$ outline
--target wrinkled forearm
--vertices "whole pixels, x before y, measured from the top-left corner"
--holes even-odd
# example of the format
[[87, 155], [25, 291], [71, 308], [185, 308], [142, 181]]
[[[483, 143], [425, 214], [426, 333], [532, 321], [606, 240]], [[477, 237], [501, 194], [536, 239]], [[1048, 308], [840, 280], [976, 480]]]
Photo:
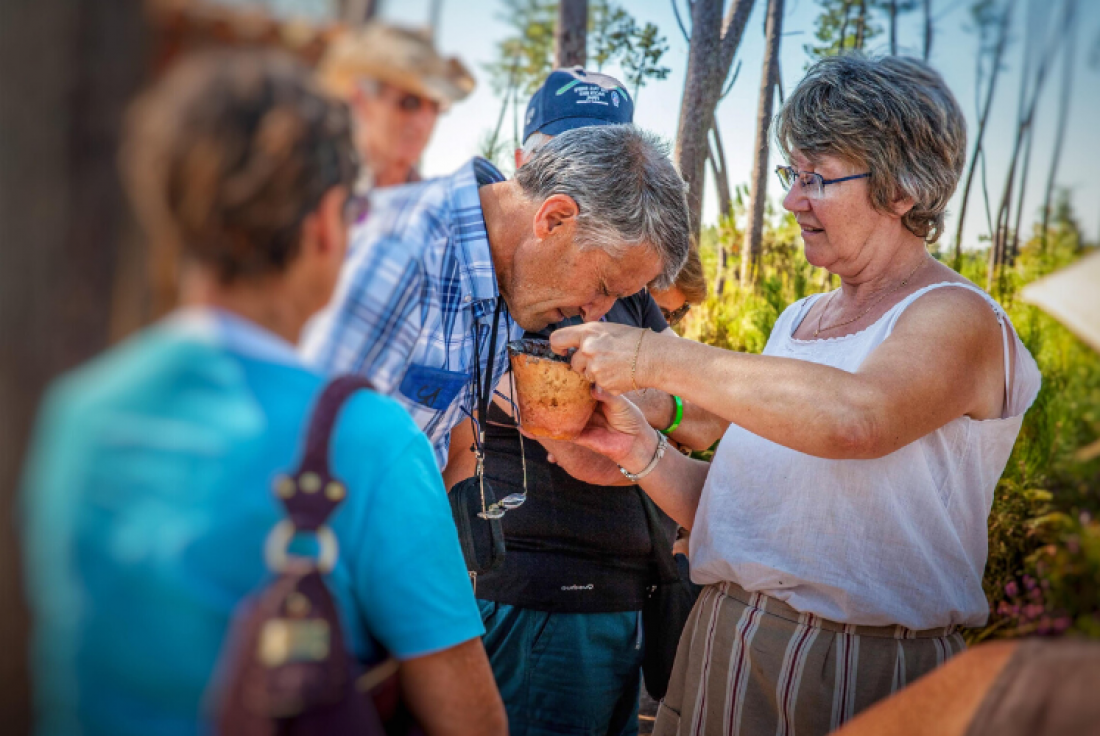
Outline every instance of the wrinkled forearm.
[[835, 459], [874, 457], [884, 453], [877, 442], [875, 396], [855, 375], [835, 368], [787, 358], [743, 354], [691, 342], [656, 357], [646, 367], [646, 383], [675, 392], [694, 404], [707, 407], [715, 416], [779, 444], [814, 456]]
[[[670, 436], [678, 443], [696, 451], [708, 449], [724, 434], [729, 422], [696, 404], [684, 400], [683, 414], [680, 425]], [[674, 404], [671, 394], [656, 388], [625, 394], [643, 413], [648, 423], [657, 430], [663, 430], [672, 424], [674, 416]]]
[[[659, 507], [671, 518], [686, 529], [692, 528], [706, 478], [710, 468], [710, 463], [686, 457], [670, 447], [655, 468], [639, 482], [640, 486]], [[629, 457], [623, 459], [623, 467], [635, 473], [640, 472], [652, 459], [657, 443], [656, 432], [651, 431], [636, 440]]]

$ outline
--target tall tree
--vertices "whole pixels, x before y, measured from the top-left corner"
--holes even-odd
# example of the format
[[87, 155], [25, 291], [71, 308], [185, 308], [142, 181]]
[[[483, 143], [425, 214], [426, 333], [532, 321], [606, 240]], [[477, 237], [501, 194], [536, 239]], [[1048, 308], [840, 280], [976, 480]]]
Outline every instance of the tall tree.
[[978, 126], [974, 142], [974, 147], [967, 170], [956, 228], [953, 266], [957, 271], [962, 266], [962, 237], [969, 198], [979, 159], [983, 151], [983, 143], [998, 79], [1003, 66], [1003, 58], [1008, 42], [1012, 13], [1015, 0], [1010, 0], [1002, 7], [998, 7], [995, 0], [980, 0], [971, 10], [979, 35], [978, 58], [978, 86], [980, 90], [983, 77], [984, 59], [989, 58], [989, 73], [984, 98], [979, 97], [978, 108]]
[[338, 0], [339, 16], [345, 21], [352, 25], [366, 23], [378, 17], [382, 0]]
[[898, 8], [898, 0], [889, 0], [890, 30], [890, 55], [897, 55], [897, 30]]
[[438, 38], [438, 30], [441, 22], [442, 12], [442, 4], [443, 0], [430, 0], [429, 17], [429, 29], [434, 39]]
[[640, 89], [648, 79], [666, 79], [671, 69], [660, 64], [661, 59], [668, 50], [667, 38], [660, 35], [658, 27], [651, 23], [647, 23], [639, 29], [631, 22], [631, 33], [622, 51], [620, 63], [625, 73], [625, 82], [633, 88], [634, 101], [636, 106]]
[[[1012, 198], [1017, 186], [1023, 187], [1027, 184], [1016, 172], [1032, 131], [1038, 104], [1054, 52], [1068, 31], [1068, 24], [1073, 20], [1069, 0], [1063, 5], [1063, 16], [1062, 21], [1049, 39], [1036, 38], [1034, 42], [1025, 42], [1023, 78], [1021, 84], [1020, 106], [1013, 149], [995, 225], [987, 275], [987, 291], [1003, 291], [1003, 280], [1004, 266], [1011, 256], [1012, 240], [1013, 235], [1009, 226], [1013, 216]], [[1028, 12], [1028, 33], [1040, 37], [1045, 27], [1038, 21], [1037, 13]], [[1034, 77], [1030, 76], [1032, 47], [1037, 57]], [[1031, 5], [1032, 9], [1041, 7], [1036, 4]]]
[[699, 237], [706, 161], [709, 153], [708, 134], [713, 124], [715, 108], [720, 98], [747, 21], [756, 0], [733, 0], [723, 18], [723, 0], [695, 0], [692, 5], [689, 52], [674, 157], [688, 186], [688, 200], [694, 237]]
[[[530, 97], [555, 67], [555, 55], [560, 6], [555, 0], [502, 0], [503, 10], [497, 17], [511, 27], [511, 34], [497, 43], [496, 59], [485, 65], [491, 87], [501, 100], [501, 108], [494, 129], [485, 133], [479, 146], [483, 156], [507, 165], [508, 157], [503, 155], [510, 145], [502, 134], [507, 111], [512, 109], [514, 123]], [[650, 79], [664, 79], [670, 71], [659, 63], [667, 48], [667, 41], [652, 24], [639, 27], [633, 17], [619, 5], [609, 0], [594, 0], [588, 7], [588, 22], [594, 51], [592, 61], [598, 70], [609, 64], [618, 63], [636, 94]], [[518, 134], [511, 143], [519, 145]]]
[[742, 254], [740, 280], [742, 287], [752, 286], [756, 279], [764, 226], [769, 156], [769, 132], [771, 124], [778, 76], [779, 56], [784, 4], [783, 0], [769, 0], [766, 24], [766, 45], [759, 100], [752, 181], [751, 205]]
[[708, 158], [717, 190], [719, 210], [719, 230], [720, 236], [717, 243], [717, 264], [714, 288], [715, 295], [720, 296], [724, 293], [730, 262], [730, 249], [726, 247], [721, 236], [722, 224], [731, 222], [733, 215], [733, 202], [729, 184], [729, 172], [719, 131], [717, 125], [711, 129], [713, 144]]
[[1077, 14], [1077, 0], [1068, 0], [1067, 14], [1069, 18], [1067, 25], [1067, 33], [1063, 49], [1063, 63], [1057, 129], [1054, 146], [1046, 182], [1043, 207], [1041, 212], [1040, 249], [1044, 254], [1047, 250], [1053, 193], [1064, 144], [1072, 95], [1072, 90], [1076, 65], [1076, 44], [1079, 26], [1074, 22]]
[[560, 0], [558, 7], [558, 21], [555, 36], [555, 67], [585, 66], [587, 60], [586, 43], [586, 35], [588, 23], [588, 0]]
[[868, 29], [868, 0], [858, 0], [857, 7], [857, 13], [855, 25], [855, 38], [853, 48], [858, 51], [863, 51], [865, 43], [869, 36]]
[[624, 50], [629, 44], [636, 25], [632, 16], [621, 7], [606, 0], [594, 0], [589, 7], [589, 46], [591, 50], [589, 54], [590, 65], [594, 65], [597, 71], [602, 71], [605, 64], [621, 56]]
[[0, 3], [0, 83], [5, 99], [19, 102], [0, 105], [0, 243], [0, 339], [0, 408], [0, 527], [8, 533], [0, 534], [0, 643], [0, 718], [6, 733], [21, 734], [29, 731], [26, 671], [27, 624], [19, 580], [19, 555], [15, 543], [14, 494], [35, 410], [46, 382], [107, 346], [109, 338], [110, 304], [117, 246], [129, 226], [115, 164], [118, 133], [125, 104], [141, 82], [147, 58], [143, 6], [138, 0], [14, 0]]
[[[734, 214], [733, 210], [734, 204], [730, 186], [730, 175], [724, 151], [724, 145], [718, 129], [716, 118], [711, 131], [712, 145], [708, 152], [708, 161], [711, 165], [719, 207], [719, 237], [717, 241], [717, 266], [714, 293], [719, 296], [724, 293], [728, 272], [735, 246], [733, 220]], [[739, 61], [720, 100], [726, 97], [738, 78], [741, 66]], [[725, 237], [726, 232], [730, 237]]]
[[932, 12], [932, 0], [923, 0], [923, 14], [924, 18], [923, 27], [923, 61], [929, 62], [933, 39], [933, 34], [934, 30]]
[[845, 52], [845, 51], [862, 49], [866, 42], [882, 33], [882, 28], [868, 17], [868, 0], [818, 0], [822, 9], [815, 21], [815, 38], [818, 44], [805, 44], [803, 48], [812, 60]]

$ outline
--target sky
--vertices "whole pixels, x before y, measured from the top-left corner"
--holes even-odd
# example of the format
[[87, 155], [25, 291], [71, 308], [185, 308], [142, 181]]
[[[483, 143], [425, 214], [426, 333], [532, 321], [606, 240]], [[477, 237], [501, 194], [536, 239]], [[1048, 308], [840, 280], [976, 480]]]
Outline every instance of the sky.
[[[490, 88], [484, 66], [495, 58], [496, 44], [510, 32], [500, 15], [505, 11], [500, 0], [443, 0], [437, 43], [443, 53], [460, 57], [480, 81], [474, 93], [442, 116], [421, 164], [425, 176], [448, 174], [478, 152], [479, 141], [494, 124], [501, 105]], [[1100, 1], [1080, 1], [1078, 56], [1069, 125], [1056, 183], [1069, 188], [1078, 218], [1089, 240], [1100, 237], [1100, 178], [1094, 156], [1095, 127], [1100, 119], [1100, 68], [1087, 62], [1100, 38]], [[750, 181], [764, 44], [763, 24], [767, 0], [757, 0], [733, 65], [743, 62], [735, 86], [716, 111], [733, 186]], [[653, 22], [669, 40], [669, 49], [661, 63], [672, 70], [666, 80], [650, 82], [639, 91], [634, 122], [674, 143], [687, 61], [688, 44], [675, 21], [670, 0], [621, 0], [621, 4], [641, 23]], [[935, 32], [930, 61], [944, 76], [966, 113], [971, 140], [976, 131], [975, 74], [976, 35], [970, 31], [969, 0], [933, 0]], [[985, 140], [991, 203], [995, 213], [1012, 150], [1019, 94], [1024, 0], [1018, 0], [1019, 11]], [[1057, 106], [1061, 69], [1053, 68], [1040, 103], [1024, 206], [1024, 228], [1038, 216], [1055, 138]], [[814, 42], [814, 22], [821, 10], [815, 0], [786, 0], [781, 51], [781, 71], [785, 89], [791, 89], [803, 75], [808, 58], [802, 46]], [[426, 25], [430, 12], [430, 0], [382, 0], [382, 18], [399, 24]], [[978, 237], [989, 232], [977, 182], [971, 196], [963, 235], [964, 248], [979, 245]], [[899, 24], [899, 53], [920, 56], [923, 34], [921, 13], [904, 15]], [[325, 0], [268, 0], [285, 11], [314, 9]], [[717, 217], [717, 199], [708, 178], [704, 203], [704, 224], [713, 223]], [[949, 209], [944, 247], [952, 245], [960, 197], [956, 195]], [[867, 52], [884, 54], [889, 48], [885, 33], [869, 42]], [[769, 194], [777, 203], [782, 195], [777, 179], [769, 178]], [[769, 168], [781, 162], [773, 142]], [[1056, 3], [1038, 3], [1049, 15]], [[617, 74], [612, 65], [603, 71]]]

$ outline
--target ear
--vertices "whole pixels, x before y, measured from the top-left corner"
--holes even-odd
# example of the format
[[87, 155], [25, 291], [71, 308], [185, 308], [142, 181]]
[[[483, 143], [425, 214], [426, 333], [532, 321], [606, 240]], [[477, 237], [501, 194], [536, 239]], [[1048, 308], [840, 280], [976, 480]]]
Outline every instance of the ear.
[[904, 196], [900, 196], [895, 198], [891, 206], [893, 213], [900, 219], [915, 207], [915, 201], [912, 197]]
[[579, 209], [573, 198], [563, 194], [555, 194], [545, 200], [536, 212], [534, 222], [534, 234], [540, 241], [552, 235], [570, 234], [576, 228], [576, 219], [579, 213]]
[[348, 194], [347, 187], [338, 186], [330, 189], [324, 194], [316, 209], [303, 220], [301, 238], [302, 255], [316, 256], [328, 258], [336, 257], [342, 260], [346, 239], [347, 226], [344, 221], [343, 213]]
[[523, 165], [524, 161], [523, 150], [520, 148], [516, 148], [514, 151], [514, 156], [515, 168], [518, 169]]

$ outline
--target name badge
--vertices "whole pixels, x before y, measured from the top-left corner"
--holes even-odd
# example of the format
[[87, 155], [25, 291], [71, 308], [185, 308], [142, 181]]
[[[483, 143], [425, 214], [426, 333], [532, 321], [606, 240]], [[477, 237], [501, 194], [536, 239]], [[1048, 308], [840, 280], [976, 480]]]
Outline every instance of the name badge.
[[439, 411], [444, 409], [450, 405], [470, 379], [470, 375], [466, 373], [451, 371], [429, 366], [413, 364], [408, 368], [398, 390], [407, 398], [427, 408]]

